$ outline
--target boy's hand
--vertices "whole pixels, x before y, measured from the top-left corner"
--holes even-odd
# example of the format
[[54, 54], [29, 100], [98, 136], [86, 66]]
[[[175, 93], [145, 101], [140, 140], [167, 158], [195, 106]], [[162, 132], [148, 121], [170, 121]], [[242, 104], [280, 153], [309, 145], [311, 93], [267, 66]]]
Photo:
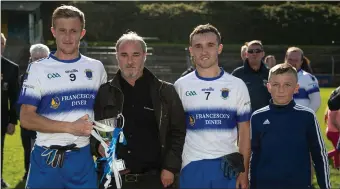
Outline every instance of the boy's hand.
[[248, 187], [248, 173], [242, 172], [244, 173], [240, 173], [238, 177], [237, 176], [236, 185], [236, 189], [247, 189]]

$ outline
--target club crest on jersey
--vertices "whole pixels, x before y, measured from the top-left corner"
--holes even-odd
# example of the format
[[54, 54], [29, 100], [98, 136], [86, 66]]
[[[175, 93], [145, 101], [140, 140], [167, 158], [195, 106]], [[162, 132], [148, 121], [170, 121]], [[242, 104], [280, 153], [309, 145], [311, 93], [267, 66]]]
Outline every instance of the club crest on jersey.
[[189, 116], [189, 124], [190, 126], [194, 126], [195, 124], [195, 120], [194, 116], [190, 115]]
[[51, 108], [56, 109], [60, 106], [60, 101], [58, 97], [54, 97], [53, 99], [52, 97], [51, 104]]
[[231, 91], [227, 88], [222, 88], [221, 91], [221, 95], [222, 99], [227, 99], [229, 96], [229, 92]]
[[88, 69], [85, 70], [86, 77], [90, 80], [92, 80], [93, 74], [92, 70]]

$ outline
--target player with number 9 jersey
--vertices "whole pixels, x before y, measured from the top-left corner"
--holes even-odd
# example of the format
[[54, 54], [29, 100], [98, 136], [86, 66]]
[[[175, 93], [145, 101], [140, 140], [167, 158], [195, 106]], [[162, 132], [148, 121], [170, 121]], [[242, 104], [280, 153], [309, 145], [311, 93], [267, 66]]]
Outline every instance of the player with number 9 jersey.
[[[84, 115], [88, 114], [90, 118], [93, 118], [93, 107], [96, 94], [101, 84], [105, 83], [107, 79], [107, 75], [103, 65], [100, 61], [81, 55], [77, 58], [72, 60], [60, 60], [51, 53], [48, 58], [43, 59], [29, 65], [26, 74], [18, 103], [23, 104], [29, 104], [37, 107], [37, 113], [40, 115], [52, 120], [73, 122]], [[77, 144], [77, 147], [83, 147], [89, 144], [89, 138], [85, 136], [77, 136], [67, 133], [47, 133], [37, 132], [36, 145], [42, 146], [59, 145], [63, 146], [72, 143]]]

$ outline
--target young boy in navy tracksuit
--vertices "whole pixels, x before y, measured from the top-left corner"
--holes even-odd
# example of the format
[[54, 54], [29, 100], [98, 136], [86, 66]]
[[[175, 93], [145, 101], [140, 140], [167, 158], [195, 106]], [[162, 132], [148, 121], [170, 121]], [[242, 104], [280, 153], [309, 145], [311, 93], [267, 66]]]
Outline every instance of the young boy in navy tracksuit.
[[320, 131], [318, 122], [315, 113], [309, 108], [296, 104], [293, 99], [294, 93], [298, 92], [297, 73], [295, 69], [291, 65], [286, 63], [277, 65], [270, 70], [267, 87], [272, 97], [269, 105], [258, 110], [253, 113], [251, 119], [251, 146], [252, 152], [250, 170], [250, 189], [304, 189], [311, 188], [311, 176], [310, 155], [311, 155], [314, 165], [318, 183], [321, 189], [327, 189], [331, 188], [329, 178], [329, 169], [326, 149]]

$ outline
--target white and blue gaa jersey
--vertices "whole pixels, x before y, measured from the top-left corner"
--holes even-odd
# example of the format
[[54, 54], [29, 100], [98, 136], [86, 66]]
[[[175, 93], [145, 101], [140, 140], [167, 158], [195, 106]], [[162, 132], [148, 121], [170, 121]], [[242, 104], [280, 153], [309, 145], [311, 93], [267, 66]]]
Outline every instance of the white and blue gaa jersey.
[[[305, 106], [314, 110], [315, 111], [318, 109], [321, 102], [312, 102], [314, 101], [321, 101], [321, 98], [311, 99], [311, 94], [321, 93], [320, 92], [318, 82], [318, 81], [315, 76], [311, 74], [300, 69], [298, 72], [298, 80], [299, 88], [298, 93], [294, 94], [294, 99], [296, 103]], [[313, 107], [316, 105], [314, 105], [316, 103], [317, 107]]]
[[[107, 75], [103, 65], [100, 61], [81, 55], [77, 58], [72, 60], [59, 60], [51, 53], [49, 57], [30, 64], [27, 70], [27, 74], [20, 94], [18, 103], [32, 105], [37, 107], [37, 113], [42, 116], [52, 120], [72, 122], [87, 114], [93, 119], [93, 108], [95, 97], [100, 86], [107, 81]], [[45, 133], [37, 132], [36, 144], [40, 146], [61, 145], [67, 145], [74, 142], [79, 147], [87, 146], [89, 142], [89, 137], [76, 136], [66, 133]]]
[[237, 123], [242, 122], [249, 121], [251, 113], [250, 99], [247, 87], [243, 81], [225, 72], [221, 68], [221, 74], [215, 78], [203, 78], [198, 75], [197, 70], [177, 80], [174, 85], [183, 105], [185, 111], [187, 131], [182, 157], [183, 161], [182, 168], [191, 162], [206, 159], [215, 159], [239, 150], [236, 144], [237, 138]]

